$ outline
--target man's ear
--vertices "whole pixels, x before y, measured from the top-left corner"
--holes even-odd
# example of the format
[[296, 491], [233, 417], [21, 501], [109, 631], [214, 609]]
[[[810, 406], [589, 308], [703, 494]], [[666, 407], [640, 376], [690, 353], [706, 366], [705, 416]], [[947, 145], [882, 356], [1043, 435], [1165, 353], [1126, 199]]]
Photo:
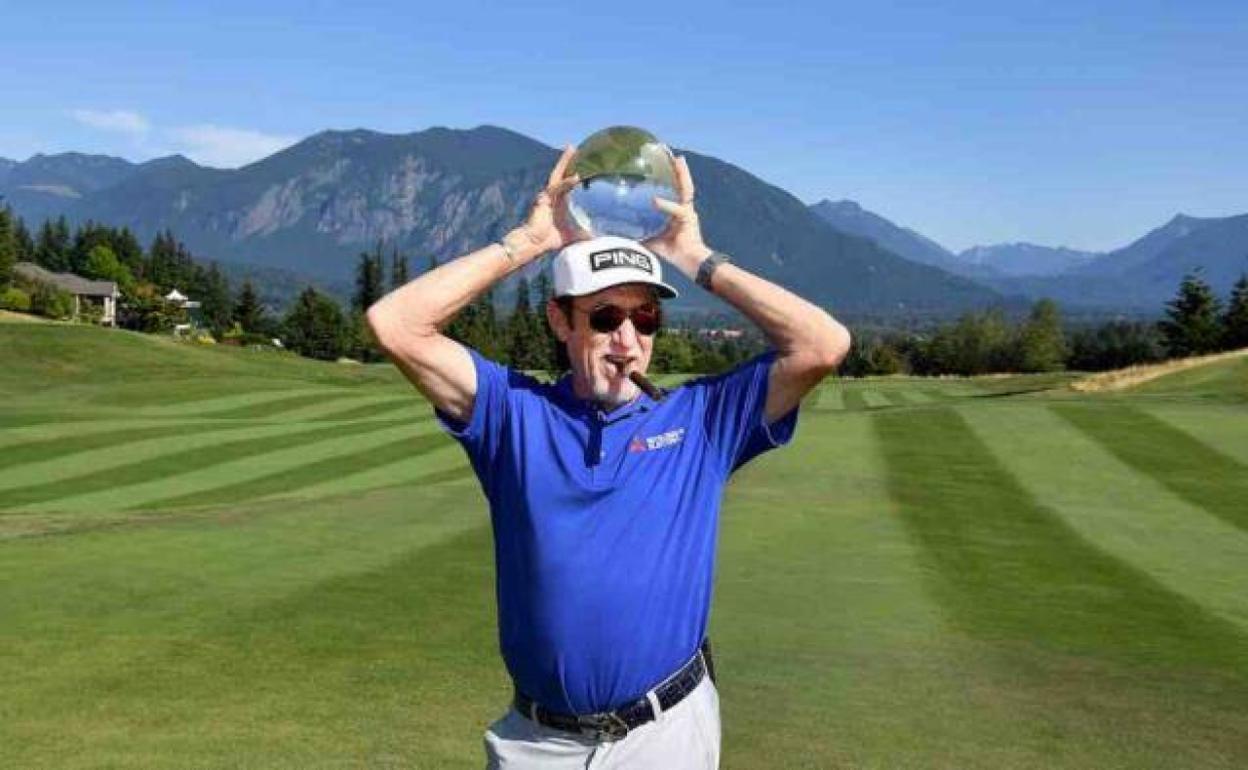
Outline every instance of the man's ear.
[[561, 343], [565, 343], [570, 335], [571, 331], [567, 318], [564, 313], [562, 308], [556, 299], [550, 298], [546, 306], [547, 321], [556, 337]]

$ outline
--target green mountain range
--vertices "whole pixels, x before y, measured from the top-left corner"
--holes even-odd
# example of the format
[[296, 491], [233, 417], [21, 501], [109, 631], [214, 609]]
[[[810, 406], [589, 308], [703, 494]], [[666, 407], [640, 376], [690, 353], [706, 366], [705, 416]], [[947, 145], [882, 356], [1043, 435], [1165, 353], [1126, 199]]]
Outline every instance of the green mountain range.
[[[168, 227], [199, 256], [290, 271], [329, 280], [350, 279], [358, 253], [382, 241], [410, 255], [414, 269], [421, 269], [430, 257], [446, 260], [495, 240], [518, 222], [558, 156], [553, 148], [504, 128], [484, 126], [469, 130], [436, 128], [400, 136], [363, 130], [321, 132], [258, 162], [233, 170], [207, 169], [177, 155], [136, 165], [114, 157], [77, 155], [41, 156], [15, 165], [0, 177], [0, 192], [29, 223], [62, 212], [73, 221], [95, 220], [133, 229], [144, 240]], [[1004, 301], [998, 292], [928, 265], [917, 264], [872, 241], [831, 228], [795, 197], [735, 166], [712, 157], [686, 151], [698, 187], [699, 207], [708, 241], [754, 271], [797, 290], [810, 299], [843, 312], [889, 315], [944, 315]], [[682, 280], [686, 309], [714, 309], [723, 305]]]
[[1181, 214], [1121, 248], [1101, 253], [1023, 243], [977, 246], [955, 254], [916, 231], [900, 226], [852, 201], [823, 201], [810, 206], [811, 210], [837, 229], [866, 237], [910, 260], [931, 265], [970, 278], [1007, 296], [1051, 297], [1070, 307], [1113, 312], [1159, 313], [1164, 303], [1173, 296], [1184, 275], [1197, 272], [1221, 295], [1226, 297], [1235, 281], [1248, 270], [1248, 214], [1216, 218], [1200, 218]]

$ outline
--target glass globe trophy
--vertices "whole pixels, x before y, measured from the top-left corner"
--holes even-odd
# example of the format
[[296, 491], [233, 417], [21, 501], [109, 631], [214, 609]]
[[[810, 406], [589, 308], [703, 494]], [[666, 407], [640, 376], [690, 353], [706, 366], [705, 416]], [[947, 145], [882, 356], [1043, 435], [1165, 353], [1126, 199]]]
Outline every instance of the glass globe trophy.
[[652, 200], [656, 196], [676, 202], [674, 159], [670, 149], [649, 132], [636, 127], [616, 126], [593, 133], [578, 146], [574, 160], [567, 173], [579, 175], [580, 181], [568, 194], [566, 215], [572, 225], [592, 237], [611, 235], [642, 241], [660, 234], [667, 227], [670, 217], [656, 208]]

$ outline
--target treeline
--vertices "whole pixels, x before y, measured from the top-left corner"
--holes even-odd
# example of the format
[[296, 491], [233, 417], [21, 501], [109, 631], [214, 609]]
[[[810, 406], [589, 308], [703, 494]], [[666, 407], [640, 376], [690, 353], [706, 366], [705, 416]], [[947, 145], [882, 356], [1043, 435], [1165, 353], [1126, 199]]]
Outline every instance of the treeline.
[[[512, 306], [500, 314], [494, 290], [483, 293], [453, 318], [443, 330], [445, 334], [480, 352], [486, 357], [520, 370], [562, 372], [568, 368], [564, 347], [557, 341], [546, 319], [546, 307], [554, 292], [548, 272], [542, 271], [531, 281], [523, 276], [519, 279]], [[692, 329], [668, 328], [656, 337], [650, 371], [659, 372], [702, 373], [719, 372], [762, 350], [761, 339], [715, 340]], [[356, 268], [356, 289], [352, 305], [352, 316], [357, 327], [356, 339], [368, 339], [362, 320], [362, 313], [385, 294], [384, 278], [386, 268], [380, 249], [360, 255]], [[367, 361], [381, 360], [381, 352], [370, 342], [354, 356]], [[392, 289], [406, 282], [406, 268], [396, 268], [393, 256], [390, 271]], [[350, 330], [342, 330], [343, 346], [351, 337]], [[430, 258], [428, 270], [438, 267], [436, 259]], [[333, 323], [327, 312], [322, 316], [327, 326]], [[353, 321], [343, 316], [339, 323], [350, 325]], [[322, 339], [333, 336], [327, 327]]]
[[[274, 338], [298, 354], [327, 361], [347, 357], [368, 363], [384, 360], [365, 323], [365, 310], [388, 292], [409, 282], [409, 260], [397, 249], [380, 243], [357, 257], [354, 295], [345, 310], [332, 296], [307, 286], [280, 317], [262, 304], [252, 283], [245, 280], [236, 292], [216, 263], [199, 261], [170, 231], [161, 232], [145, 250], [131, 231], [88, 222], [72, 230], [64, 217], [46, 221], [33, 236], [22, 220], [5, 207], [0, 210], [0, 308], [67, 319], [73, 312], [72, 296], [47, 285], [35, 285], [14, 275], [13, 264], [30, 261], [52, 272], [70, 272], [86, 278], [117, 283], [122, 294], [118, 309], [118, 326], [148, 333], [167, 333], [190, 320], [185, 306], [164, 299], [174, 288], [200, 304], [197, 321], [215, 342], [271, 345]], [[513, 305], [504, 313], [498, 312], [494, 291], [486, 292], [453, 318], [443, 331], [490, 358], [520, 369], [562, 372], [566, 367], [562, 346], [557, 343], [545, 319], [545, 307], [554, 290], [545, 271], [532, 280], [520, 279]], [[761, 340], [711, 340], [691, 330], [664, 330], [656, 339], [652, 367], [657, 372], [718, 372], [761, 350]], [[83, 308], [84, 320], [94, 320], [91, 311]], [[427, 269], [438, 267], [431, 258]]]
[[[72, 297], [54, 287], [22, 278], [13, 269], [17, 262], [32, 262], [52, 272], [70, 272], [89, 279], [117, 282], [122, 296], [118, 309], [118, 325], [142, 331], [164, 331], [185, 320], [185, 310], [162, 299], [173, 287], [201, 301], [204, 321], [216, 330], [227, 326], [232, 312], [228, 283], [216, 264], [203, 265], [195, 262], [188, 250], [168, 232], [160, 233], [145, 251], [129, 228], [116, 228], [89, 222], [71, 230], [65, 217], [45, 221], [33, 237], [23, 220], [6, 207], [0, 210], [0, 305], [10, 309], [30, 311], [56, 318], [67, 318], [73, 311]], [[93, 310], [82, 308], [87, 321], [92, 319]]]
[[1036, 301], [1026, 319], [1013, 323], [998, 309], [969, 313], [952, 322], [924, 332], [879, 331], [856, 334], [851, 351], [840, 372], [847, 376], [906, 374], [920, 375], [1053, 372], [1063, 370], [1100, 371], [1248, 346], [1248, 277], [1241, 276], [1224, 305], [1198, 274], [1185, 276], [1174, 298], [1166, 305], [1165, 316], [1160, 322], [1119, 321], [1068, 329], [1062, 320], [1058, 306], [1050, 300]]

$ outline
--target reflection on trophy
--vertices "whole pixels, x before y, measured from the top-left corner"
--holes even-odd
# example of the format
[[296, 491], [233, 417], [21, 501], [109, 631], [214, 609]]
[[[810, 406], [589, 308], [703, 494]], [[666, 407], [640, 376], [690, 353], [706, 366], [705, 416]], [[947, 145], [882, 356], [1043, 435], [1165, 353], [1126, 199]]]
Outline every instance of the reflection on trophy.
[[567, 173], [579, 175], [581, 181], [568, 196], [567, 215], [571, 224], [591, 237], [614, 235], [641, 241], [660, 234], [667, 226], [670, 217], [656, 208], [653, 203], [654, 196], [676, 201], [674, 165], [671, 150], [648, 131], [635, 127], [615, 126], [594, 133], [578, 146], [574, 163]]

